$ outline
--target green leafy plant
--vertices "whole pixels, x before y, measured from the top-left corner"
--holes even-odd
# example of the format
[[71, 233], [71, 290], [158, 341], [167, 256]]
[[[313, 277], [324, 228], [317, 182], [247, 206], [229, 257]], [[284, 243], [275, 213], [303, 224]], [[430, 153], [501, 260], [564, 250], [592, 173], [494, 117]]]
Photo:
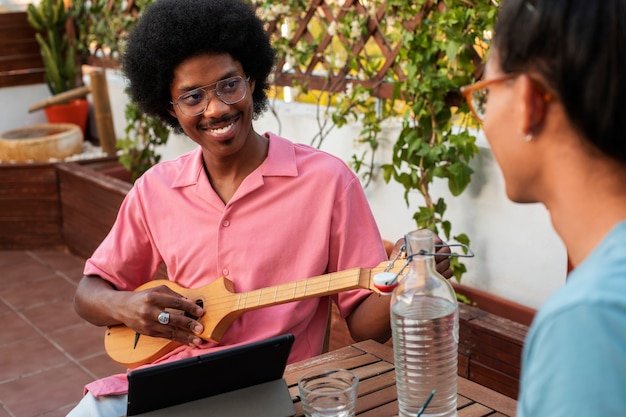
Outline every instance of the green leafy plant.
[[170, 133], [169, 127], [156, 118], [148, 117], [140, 111], [135, 103], [132, 102], [127, 105], [125, 112], [127, 123], [125, 130], [126, 137], [117, 141], [117, 145], [121, 152], [119, 159], [121, 164], [132, 173], [132, 183], [143, 174], [149, 168], [159, 162], [161, 157], [157, 152], [157, 147], [166, 144]]
[[37, 31], [36, 38], [40, 48], [45, 70], [45, 80], [51, 94], [55, 95], [72, 89], [77, 86], [76, 76], [77, 72], [76, 49], [73, 41], [68, 38], [66, 30], [71, 11], [66, 10], [63, 0], [41, 0], [37, 6], [30, 3], [27, 7], [27, 19], [31, 26]]
[[136, 22], [138, 16], [145, 6], [153, 2], [155, 0], [74, 0], [72, 10], [77, 32], [77, 36], [80, 40], [77, 46], [79, 52], [86, 56], [91, 56], [97, 65], [105, 65], [116, 66], [119, 55], [124, 46], [125, 37]]
[[[474, 137], [468, 128], [472, 123], [468, 108], [457, 92], [459, 87], [472, 81], [482, 69], [481, 55], [487, 42], [498, 9], [489, 1], [466, 1], [459, 0], [440, 3], [441, 7], [433, 8], [427, 13], [413, 32], [404, 37], [401, 59], [408, 77], [398, 83], [394, 97], [403, 99], [409, 105], [403, 116], [401, 132], [395, 143], [392, 161], [382, 166], [386, 182], [393, 179], [404, 187], [407, 205], [409, 192], [416, 190], [423, 196], [424, 202], [413, 215], [418, 227], [425, 227], [469, 246], [469, 237], [463, 233], [451, 235], [452, 224], [445, 216], [447, 205], [443, 198], [432, 196], [432, 185], [436, 177], [445, 180], [452, 195], [457, 197], [468, 187], [473, 171], [468, 164], [478, 151]], [[458, 258], [451, 258], [454, 275], [458, 280], [467, 269]]]

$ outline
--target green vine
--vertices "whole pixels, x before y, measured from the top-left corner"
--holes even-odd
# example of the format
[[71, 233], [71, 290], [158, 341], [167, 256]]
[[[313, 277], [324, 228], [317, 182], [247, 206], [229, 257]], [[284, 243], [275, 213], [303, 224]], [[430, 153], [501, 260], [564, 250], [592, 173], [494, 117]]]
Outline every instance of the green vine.
[[[443, 198], [434, 198], [431, 186], [435, 178], [445, 179], [452, 196], [458, 196], [468, 187], [473, 171], [469, 165], [470, 161], [478, 152], [474, 137], [467, 128], [469, 110], [457, 94], [458, 87], [472, 81], [481, 67], [477, 50], [488, 41], [486, 37], [493, 25], [497, 9], [488, 1], [471, 2], [458, 0], [441, 3], [444, 7], [432, 8], [415, 30], [404, 38], [402, 59], [407, 76], [399, 85], [396, 96], [405, 100], [410, 108], [403, 115], [402, 130], [394, 145], [393, 161], [382, 166], [386, 182], [393, 179], [404, 187], [407, 206], [409, 191], [416, 190], [424, 197], [424, 204], [418, 208], [413, 217], [419, 227], [428, 228], [438, 233], [442, 230], [445, 237], [469, 245], [469, 237], [463, 233], [452, 236], [451, 232], [452, 226], [445, 216], [447, 205]], [[451, 258], [454, 274], [457, 279], [467, 270], [457, 258]]]

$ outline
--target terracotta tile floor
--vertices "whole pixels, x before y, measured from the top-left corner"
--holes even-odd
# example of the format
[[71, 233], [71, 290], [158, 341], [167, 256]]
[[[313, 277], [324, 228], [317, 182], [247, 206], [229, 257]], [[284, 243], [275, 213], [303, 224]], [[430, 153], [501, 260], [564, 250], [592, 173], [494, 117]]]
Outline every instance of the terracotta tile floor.
[[0, 417], [64, 416], [81, 398], [84, 385], [97, 378], [124, 371], [123, 367], [111, 361], [105, 353], [103, 343], [104, 329], [87, 324], [73, 311], [72, 298], [78, 281], [82, 275], [83, 259], [62, 251], [31, 250], [25, 251], [0, 251]]
[[[105, 353], [103, 341], [104, 329], [87, 324], [73, 311], [72, 300], [76, 286], [82, 275], [84, 259], [64, 251], [44, 250], [10, 251], [0, 250], [0, 417], [64, 416], [81, 398], [84, 385], [94, 379], [125, 371], [124, 367], [111, 361]], [[333, 350], [351, 343], [344, 323], [334, 309], [329, 349]]]

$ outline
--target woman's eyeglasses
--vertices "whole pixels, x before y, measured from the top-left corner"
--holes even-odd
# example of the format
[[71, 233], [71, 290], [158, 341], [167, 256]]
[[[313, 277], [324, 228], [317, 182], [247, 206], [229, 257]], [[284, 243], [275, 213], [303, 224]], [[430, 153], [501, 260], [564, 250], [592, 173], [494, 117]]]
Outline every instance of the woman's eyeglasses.
[[479, 81], [475, 83], [461, 88], [461, 93], [465, 98], [472, 113], [478, 121], [482, 123], [486, 110], [489, 93], [489, 86], [504, 82], [514, 78], [519, 74], [514, 73], [498, 78]]
[[214, 92], [216, 97], [226, 104], [230, 105], [235, 104], [243, 99], [246, 95], [247, 87], [246, 85], [249, 80], [239, 76], [235, 76], [192, 90], [180, 95], [176, 101], [170, 102], [173, 105], [177, 105], [182, 114], [190, 117], [199, 115], [205, 112], [208, 107], [209, 99], [209, 93]]
[[[502, 77], [480, 81], [475, 83], [461, 88], [461, 93], [465, 98], [472, 113], [477, 120], [481, 123], [483, 122], [489, 96], [489, 87], [512, 79], [520, 75], [519, 73], [511, 73]], [[548, 103], [552, 100], [552, 96], [550, 93], [546, 92], [544, 87], [536, 81], [532, 80], [537, 89], [541, 91], [543, 95], [544, 102]]]

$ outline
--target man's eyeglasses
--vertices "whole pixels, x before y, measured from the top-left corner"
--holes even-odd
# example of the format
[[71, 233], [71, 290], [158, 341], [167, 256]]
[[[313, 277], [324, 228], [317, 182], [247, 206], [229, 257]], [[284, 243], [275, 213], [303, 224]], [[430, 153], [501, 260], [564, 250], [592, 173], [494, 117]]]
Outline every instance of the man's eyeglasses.
[[239, 76], [235, 76], [201, 87], [197, 88], [180, 95], [176, 101], [170, 102], [173, 105], [177, 105], [182, 114], [190, 117], [199, 115], [205, 112], [208, 107], [209, 99], [209, 93], [214, 92], [216, 97], [226, 104], [230, 105], [235, 104], [243, 99], [246, 95], [247, 87], [246, 85], [249, 80]]
[[[503, 76], [503, 77], [480, 81], [470, 85], [462, 87], [460, 91], [465, 98], [471, 111], [477, 120], [481, 123], [483, 122], [489, 96], [489, 86], [490, 86], [504, 82], [514, 78], [520, 75], [519, 73], [513, 73]], [[549, 103], [552, 99], [552, 95], [546, 91], [544, 87], [533, 79], [533, 83], [538, 90], [542, 92], [543, 96], [544, 102]]]

